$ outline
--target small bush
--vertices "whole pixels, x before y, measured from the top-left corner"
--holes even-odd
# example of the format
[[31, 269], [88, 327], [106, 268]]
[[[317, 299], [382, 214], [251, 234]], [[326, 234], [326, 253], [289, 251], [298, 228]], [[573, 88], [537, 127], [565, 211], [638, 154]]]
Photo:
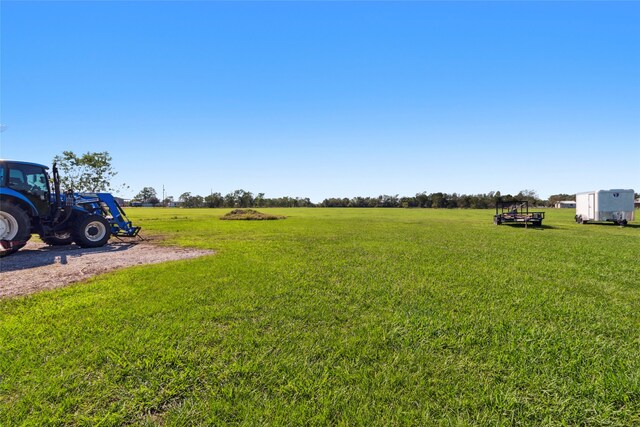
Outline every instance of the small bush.
[[285, 219], [285, 216], [279, 216], [267, 214], [256, 211], [252, 209], [236, 209], [220, 217], [221, 220], [270, 220]]

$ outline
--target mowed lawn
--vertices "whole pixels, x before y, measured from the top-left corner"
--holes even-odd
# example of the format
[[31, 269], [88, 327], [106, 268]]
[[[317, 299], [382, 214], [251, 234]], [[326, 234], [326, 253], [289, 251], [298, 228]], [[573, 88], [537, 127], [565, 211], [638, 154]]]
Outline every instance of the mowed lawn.
[[0, 425], [391, 425], [640, 425], [640, 226], [576, 225], [572, 220], [575, 211], [548, 209], [543, 229], [492, 225], [492, 211], [412, 209], [262, 209], [289, 218], [276, 221], [219, 221], [226, 209], [128, 209], [146, 236], [165, 236], [163, 243], [215, 249], [216, 255], [114, 272], [67, 288], [0, 301]]

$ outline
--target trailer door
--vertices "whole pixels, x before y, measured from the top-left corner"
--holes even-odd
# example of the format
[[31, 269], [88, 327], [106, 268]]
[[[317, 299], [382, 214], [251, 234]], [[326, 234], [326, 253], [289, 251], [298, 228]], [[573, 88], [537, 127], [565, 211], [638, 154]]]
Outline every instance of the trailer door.
[[588, 219], [593, 220], [597, 220], [599, 219], [595, 217], [595, 193], [592, 193], [588, 194]]

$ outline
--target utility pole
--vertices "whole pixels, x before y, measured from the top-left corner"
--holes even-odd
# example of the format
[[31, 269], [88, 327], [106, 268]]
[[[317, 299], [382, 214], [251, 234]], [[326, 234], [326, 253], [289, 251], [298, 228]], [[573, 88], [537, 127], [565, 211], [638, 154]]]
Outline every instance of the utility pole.
[[162, 203], [164, 207], [166, 207], [165, 196], [165, 188], [163, 184], [162, 191]]

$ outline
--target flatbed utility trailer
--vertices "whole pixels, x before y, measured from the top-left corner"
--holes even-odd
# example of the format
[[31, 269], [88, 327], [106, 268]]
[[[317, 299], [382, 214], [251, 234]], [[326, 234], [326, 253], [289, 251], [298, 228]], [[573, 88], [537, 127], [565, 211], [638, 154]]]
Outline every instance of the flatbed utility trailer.
[[545, 212], [530, 212], [528, 208], [528, 201], [504, 201], [498, 200], [496, 203], [496, 212], [494, 216], [494, 224], [499, 225], [503, 223], [520, 223], [531, 224], [535, 226], [541, 226], [543, 220], [545, 216]]

